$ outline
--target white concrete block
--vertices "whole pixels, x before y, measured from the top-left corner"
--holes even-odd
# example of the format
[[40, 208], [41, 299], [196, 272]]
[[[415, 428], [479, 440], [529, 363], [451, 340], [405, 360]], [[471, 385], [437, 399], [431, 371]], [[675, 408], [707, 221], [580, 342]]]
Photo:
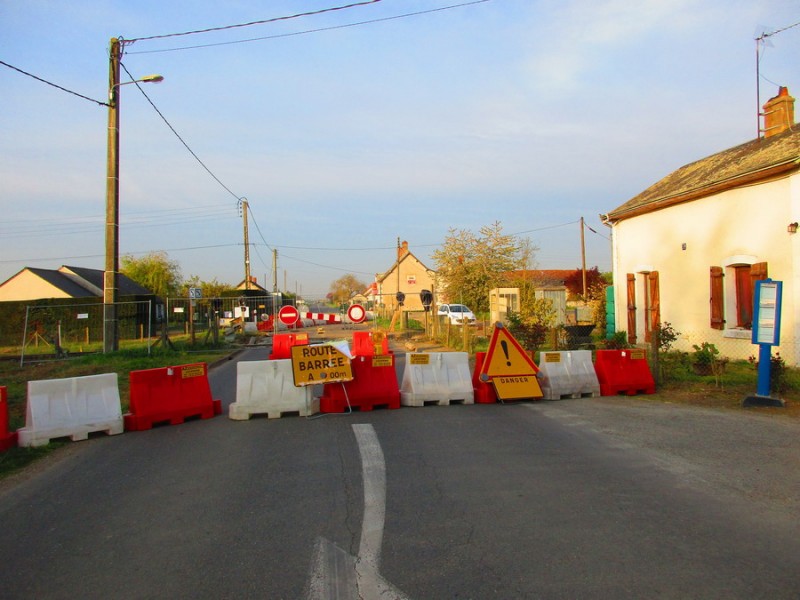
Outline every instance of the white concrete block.
[[61, 379], [29, 381], [27, 391], [26, 426], [18, 431], [18, 446], [38, 446], [45, 445], [55, 438], [68, 437], [74, 441], [87, 439], [90, 433], [103, 432], [112, 435], [123, 433], [124, 425], [121, 409], [117, 373], [105, 374]]
[[401, 406], [423, 406], [427, 404], [448, 405], [452, 403], [474, 404], [474, 391], [469, 369], [468, 354], [463, 352], [444, 352], [442, 353], [407, 353], [401, 387]]
[[287, 413], [297, 413], [301, 416], [308, 416], [319, 412], [319, 399], [313, 396], [313, 386], [295, 387], [290, 359], [276, 359], [263, 361], [244, 361], [237, 363], [236, 401], [229, 406], [229, 418], [233, 420], [248, 420], [252, 415], [265, 414], [270, 418], [278, 418]]

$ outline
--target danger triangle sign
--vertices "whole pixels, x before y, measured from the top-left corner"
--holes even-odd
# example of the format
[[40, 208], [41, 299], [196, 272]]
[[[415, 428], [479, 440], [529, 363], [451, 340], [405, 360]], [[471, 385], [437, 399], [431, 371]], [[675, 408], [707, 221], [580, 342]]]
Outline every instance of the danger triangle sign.
[[500, 400], [508, 399], [541, 398], [543, 395], [536, 376], [538, 369], [531, 358], [502, 324], [497, 322], [480, 373], [480, 379], [485, 382], [491, 381]]
[[533, 361], [516, 340], [501, 323], [496, 323], [481, 372], [491, 378], [502, 376], [535, 375], [539, 370]]

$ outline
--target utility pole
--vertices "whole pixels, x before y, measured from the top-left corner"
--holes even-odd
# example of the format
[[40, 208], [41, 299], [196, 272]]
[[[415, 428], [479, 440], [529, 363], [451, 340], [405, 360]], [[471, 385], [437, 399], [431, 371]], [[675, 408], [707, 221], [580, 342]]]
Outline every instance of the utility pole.
[[239, 200], [239, 204], [243, 220], [244, 253], [245, 281], [245, 290], [250, 290], [251, 275], [250, 274], [249, 242], [248, 225], [248, 203], [245, 197]]
[[277, 256], [278, 254], [277, 249], [273, 249], [273, 292], [278, 293], [277, 274]]
[[121, 44], [117, 38], [111, 38], [109, 60], [109, 87], [107, 145], [106, 217], [105, 238], [104, 303], [104, 353], [114, 352], [119, 349], [117, 311], [119, 256], [119, 114], [118, 109], [120, 77], [120, 62]]
[[582, 267], [582, 283], [583, 299], [586, 303], [587, 287], [586, 262], [585, 255], [584, 223], [584, 219], [582, 216], [580, 219], [580, 233], [581, 245]]

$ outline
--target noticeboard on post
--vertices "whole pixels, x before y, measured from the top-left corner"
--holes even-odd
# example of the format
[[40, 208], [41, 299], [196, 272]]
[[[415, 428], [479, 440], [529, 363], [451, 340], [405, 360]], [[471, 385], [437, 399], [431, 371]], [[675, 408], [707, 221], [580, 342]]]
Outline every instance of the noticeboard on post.
[[756, 281], [754, 299], [752, 333], [752, 344], [780, 345], [781, 306], [782, 302], [782, 282], [767, 279]]

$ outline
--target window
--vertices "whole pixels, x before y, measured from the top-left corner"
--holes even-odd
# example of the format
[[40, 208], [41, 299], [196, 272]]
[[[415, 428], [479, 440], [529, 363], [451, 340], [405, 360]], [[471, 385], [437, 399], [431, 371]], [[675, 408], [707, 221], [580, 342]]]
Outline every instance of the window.
[[753, 297], [756, 281], [768, 278], [767, 262], [755, 262], [749, 263], [738, 260], [733, 260], [724, 267], [714, 266], [710, 268], [710, 326], [717, 330], [731, 329], [750, 330], [752, 326], [753, 304]]
[[632, 273], [627, 274], [627, 289], [628, 343], [637, 344], [637, 331], [641, 328], [644, 332], [644, 342], [650, 342], [653, 330], [658, 327], [661, 318], [660, 311], [659, 273], [655, 271], [644, 271], [640, 274], [639, 296], [643, 302], [643, 311], [638, 314], [636, 304], [637, 292], [636, 275]]

